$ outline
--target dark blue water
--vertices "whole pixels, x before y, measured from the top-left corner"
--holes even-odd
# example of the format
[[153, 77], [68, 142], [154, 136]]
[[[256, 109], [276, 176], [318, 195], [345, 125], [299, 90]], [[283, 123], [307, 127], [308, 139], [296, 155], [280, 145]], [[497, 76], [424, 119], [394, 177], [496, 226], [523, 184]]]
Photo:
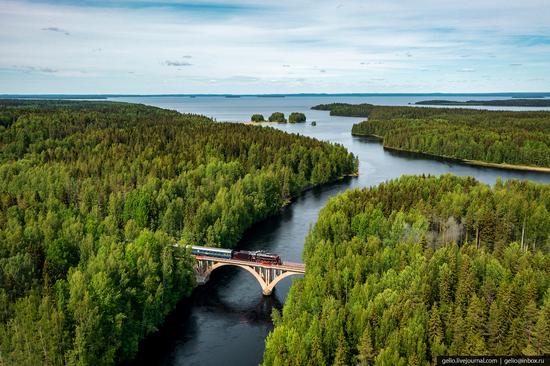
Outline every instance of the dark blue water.
[[[267, 98], [249, 97], [235, 98], [213, 97], [143, 97], [113, 98], [112, 100], [136, 102], [187, 112], [204, 114], [220, 121], [247, 122], [253, 113], [262, 113], [265, 117], [276, 111], [282, 111], [287, 115], [295, 111], [305, 113], [309, 121], [317, 120], [317, 126], [307, 124], [275, 124], [269, 125], [291, 133], [297, 133], [336, 143], [342, 144], [360, 158], [360, 176], [322, 187], [307, 192], [276, 216], [255, 225], [245, 235], [239, 245], [244, 248], [267, 249], [280, 254], [287, 261], [300, 261], [304, 239], [311, 225], [315, 223], [319, 211], [330, 197], [350, 188], [371, 186], [407, 174], [428, 174], [435, 175], [450, 173], [465, 176], [470, 175], [485, 183], [493, 184], [499, 176], [505, 179], [525, 179], [550, 183], [550, 174], [508, 171], [470, 166], [396, 154], [385, 151], [379, 143], [352, 137], [350, 133], [352, 124], [358, 122], [361, 118], [331, 117], [327, 112], [310, 110], [311, 106], [322, 103], [341, 102], [392, 105], [405, 105], [426, 98], [402, 96], [396, 97], [378, 96], [374, 97], [301, 97]], [[279, 283], [271, 297], [264, 297], [257, 282], [249, 273], [233, 268], [223, 267], [213, 273], [208, 284], [196, 289], [190, 301], [180, 304], [158, 333], [150, 337], [142, 344], [136, 363], [143, 365], [256, 365], [261, 362], [266, 336], [273, 327], [270, 319], [272, 307], [281, 308], [293, 279], [288, 278]], [[476, 98], [468, 96], [452, 100], [467, 100]]]

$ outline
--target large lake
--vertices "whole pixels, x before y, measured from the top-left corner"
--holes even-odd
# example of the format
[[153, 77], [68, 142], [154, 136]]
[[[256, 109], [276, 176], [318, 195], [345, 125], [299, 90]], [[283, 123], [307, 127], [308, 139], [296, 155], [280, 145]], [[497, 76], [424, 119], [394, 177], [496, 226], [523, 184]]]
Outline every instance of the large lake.
[[[345, 117], [331, 117], [328, 112], [309, 110], [312, 105], [332, 102], [369, 103], [383, 105], [406, 105], [420, 100], [436, 98], [423, 96], [322, 97], [297, 96], [276, 98], [266, 97], [245, 97], [237, 98], [215, 97], [138, 97], [110, 98], [112, 100], [142, 103], [184, 112], [204, 114], [220, 121], [242, 122], [248, 121], [253, 113], [262, 113], [266, 117], [273, 112], [280, 111], [287, 115], [293, 111], [306, 113], [308, 120], [307, 124], [269, 124], [274, 127], [290, 133], [297, 133], [343, 145], [357, 156], [360, 162], [360, 176], [308, 191], [276, 216], [255, 225], [246, 233], [239, 246], [243, 248], [266, 249], [280, 254], [286, 261], [301, 261], [304, 240], [311, 225], [315, 223], [320, 209], [325, 205], [328, 199], [347, 189], [371, 186], [407, 174], [427, 174], [436, 175], [448, 173], [464, 176], [473, 176], [484, 183], [493, 184], [499, 176], [505, 179], [527, 179], [540, 182], [550, 182], [550, 174], [507, 171], [488, 168], [481, 168], [396, 154], [385, 151], [379, 143], [352, 137], [350, 133], [352, 125], [362, 119]], [[290, 277], [279, 283], [271, 297], [264, 297], [257, 282], [250, 274], [240, 270], [225, 267], [214, 272], [208, 284], [196, 289], [191, 299], [177, 308], [158, 332], [142, 343], [135, 365], [256, 365], [261, 362], [266, 337], [273, 327], [270, 318], [272, 307], [280, 308], [284, 302], [292, 281]], [[460, 97], [452, 96], [453, 100], [468, 100], [477, 98], [469, 96]], [[479, 97], [476, 99], [498, 99], [498, 97]], [[317, 126], [311, 126], [309, 121], [317, 121]], [[451, 97], [437, 96], [447, 99]]]

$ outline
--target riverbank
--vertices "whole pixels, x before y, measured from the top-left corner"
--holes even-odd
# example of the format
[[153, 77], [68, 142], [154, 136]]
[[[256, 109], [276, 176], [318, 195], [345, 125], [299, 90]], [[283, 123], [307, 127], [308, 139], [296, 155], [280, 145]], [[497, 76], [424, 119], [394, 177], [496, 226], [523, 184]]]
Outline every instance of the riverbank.
[[272, 121], [268, 121], [267, 120], [263, 121], [256, 122], [252, 121], [246, 121], [242, 123], [246, 125], [251, 125], [260, 126], [265, 123], [270, 124], [285, 124], [289, 122]]
[[464, 164], [473, 166], [494, 168], [498, 169], [535, 172], [544, 173], [550, 173], [550, 168], [533, 166], [502, 163], [495, 163], [476, 160], [464, 159], [441, 155], [434, 154], [388, 146], [384, 144], [384, 139], [382, 136], [371, 134], [365, 135], [352, 133], [352, 136], [368, 138], [381, 142], [385, 150], [393, 152], [409, 154], [413, 154], [420, 157], [425, 157], [438, 160]]
[[322, 184], [312, 185], [305, 187], [298, 195], [288, 198], [283, 204], [280, 209], [283, 209], [302, 196], [307, 192], [317, 188], [321, 188], [321, 187], [330, 185], [342, 182], [347, 179], [350, 179], [359, 177], [359, 172], [357, 172], [346, 174], [339, 177], [335, 179]]

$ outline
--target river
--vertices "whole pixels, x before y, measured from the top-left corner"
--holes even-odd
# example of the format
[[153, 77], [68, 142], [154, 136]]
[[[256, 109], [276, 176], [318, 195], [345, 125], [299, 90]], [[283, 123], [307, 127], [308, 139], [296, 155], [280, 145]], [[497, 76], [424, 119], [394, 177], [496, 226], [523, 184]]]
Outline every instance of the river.
[[[505, 179], [525, 179], [550, 183], [550, 174], [510, 171], [470, 166], [398, 154], [385, 151], [380, 143], [350, 136], [352, 124], [362, 120], [361, 118], [331, 117], [328, 112], [309, 110], [312, 105], [331, 102], [368, 103], [384, 105], [403, 105], [432, 97], [406, 96], [340, 97], [330, 96], [304, 96], [273, 98], [259, 97], [226, 98], [222, 97], [141, 97], [110, 98], [111, 100], [141, 103], [186, 112], [203, 114], [221, 121], [241, 122], [248, 121], [253, 113], [262, 113], [267, 118], [272, 112], [281, 111], [287, 115], [291, 112], [304, 112], [309, 120], [304, 124], [268, 124], [290, 133], [296, 133], [343, 145], [359, 158], [360, 166], [358, 177], [316, 188], [305, 193], [275, 216], [256, 224], [246, 232], [240, 243], [240, 248], [253, 249], [265, 249], [280, 254], [286, 261], [301, 261], [304, 240], [311, 225], [315, 223], [320, 209], [325, 205], [328, 199], [343, 191], [352, 188], [372, 186], [405, 174], [427, 174], [436, 175], [448, 173], [464, 176], [473, 176], [484, 183], [493, 184], [499, 176]], [[157, 333], [150, 336], [141, 344], [139, 353], [132, 365], [244, 365], [257, 365], [262, 359], [266, 337], [273, 327], [270, 318], [273, 307], [281, 308], [291, 285], [292, 277], [281, 281], [271, 297], [264, 297], [256, 280], [248, 273], [234, 268], [222, 267], [213, 273], [208, 284], [197, 288], [191, 298], [180, 304]], [[476, 98], [469, 96], [459, 97], [453, 96], [452, 100], [468, 100]], [[498, 99], [499, 97], [485, 97], [480, 99]], [[315, 119], [317, 126], [309, 125]]]

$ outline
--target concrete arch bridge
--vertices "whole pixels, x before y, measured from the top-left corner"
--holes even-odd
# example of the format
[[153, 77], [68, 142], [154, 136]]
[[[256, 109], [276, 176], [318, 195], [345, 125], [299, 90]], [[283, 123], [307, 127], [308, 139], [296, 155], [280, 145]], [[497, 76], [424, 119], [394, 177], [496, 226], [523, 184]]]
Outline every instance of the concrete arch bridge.
[[195, 270], [197, 282], [200, 285], [205, 284], [209, 279], [211, 273], [218, 268], [225, 266], [233, 266], [241, 268], [252, 274], [260, 284], [263, 294], [267, 296], [271, 295], [274, 288], [281, 280], [287, 277], [295, 275], [301, 275], [305, 274], [305, 265], [301, 263], [284, 262], [283, 264], [269, 264], [258, 262], [234, 259], [212, 257], [208, 256], [192, 255], [196, 258]]

